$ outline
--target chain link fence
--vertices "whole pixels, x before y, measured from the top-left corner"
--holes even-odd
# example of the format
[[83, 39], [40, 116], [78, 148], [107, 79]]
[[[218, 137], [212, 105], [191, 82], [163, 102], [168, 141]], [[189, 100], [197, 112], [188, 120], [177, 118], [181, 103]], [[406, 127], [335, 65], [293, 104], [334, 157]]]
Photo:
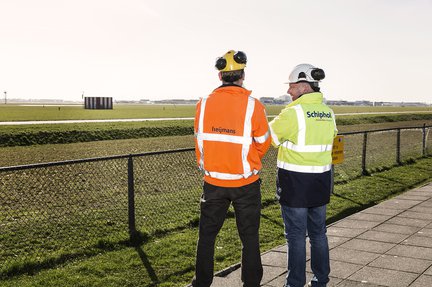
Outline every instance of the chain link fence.
[[[0, 278], [48, 267], [64, 262], [72, 258], [99, 253], [103, 250], [119, 248], [123, 245], [157, 235], [198, 225], [199, 217], [199, 201], [202, 184], [202, 176], [196, 167], [194, 149], [182, 149], [169, 151], [59, 162], [0, 168]], [[350, 133], [345, 133], [345, 161], [335, 167], [335, 180], [336, 184], [380, 169], [432, 154], [432, 138], [429, 133], [431, 126]], [[263, 160], [262, 183], [262, 198], [264, 207], [277, 203], [274, 198], [277, 149], [271, 148]]]

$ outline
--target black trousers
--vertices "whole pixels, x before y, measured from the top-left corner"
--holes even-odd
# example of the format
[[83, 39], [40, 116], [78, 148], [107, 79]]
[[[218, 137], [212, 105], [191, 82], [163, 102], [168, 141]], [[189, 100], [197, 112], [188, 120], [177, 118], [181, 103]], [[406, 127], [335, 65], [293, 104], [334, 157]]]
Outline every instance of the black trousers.
[[241, 274], [243, 283], [245, 287], [259, 287], [263, 272], [260, 253], [259, 242], [259, 231], [261, 208], [260, 180], [245, 186], [233, 188], [229, 187], [218, 187], [204, 182], [203, 193], [201, 200], [201, 208], [199, 228], [199, 236], [197, 248], [196, 265], [196, 271], [192, 286], [201, 287], [209, 287], [213, 281], [214, 263], [214, 250], [216, 237], [224, 222], [228, 208], [232, 202], [234, 208], [237, 228], [242, 244]]

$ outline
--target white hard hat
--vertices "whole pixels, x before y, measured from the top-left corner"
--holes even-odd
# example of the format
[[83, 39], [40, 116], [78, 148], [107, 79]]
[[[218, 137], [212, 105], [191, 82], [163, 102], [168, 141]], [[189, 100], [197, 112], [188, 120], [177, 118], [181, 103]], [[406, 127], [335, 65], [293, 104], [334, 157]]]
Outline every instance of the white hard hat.
[[325, 74], [323, 70], [314, 66], [310, 64], [300, 64], [296, 66], [290, 74], [288, 83], [295, 83], [302, 82], [317, 83], [325, 77]]

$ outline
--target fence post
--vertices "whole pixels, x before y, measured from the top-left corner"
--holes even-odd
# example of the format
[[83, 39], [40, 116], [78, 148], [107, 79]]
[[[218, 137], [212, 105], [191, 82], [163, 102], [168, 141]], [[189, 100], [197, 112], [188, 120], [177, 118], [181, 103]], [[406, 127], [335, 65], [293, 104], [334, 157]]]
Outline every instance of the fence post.
[[424, 122], [422, 129], [422, 156], [425, 157], [426, 155], [426, 125]]
[[363, 137], [363, 143], [362, 160], [362, 173], [363, 175], [367, 175], [368, 174], [366, 170], [366, 162], [367, 144], [367, 132], [364, 132]]
[[133, 161], [133, 157], [129, 154], [128, 161], [128, 220], [129, 228], [130, 242], [134, 242], [136, 236], [135, 215], [135, 208], [134, 187], [134, 176]]
[[401, 165], [400, 154], [401, 136], [400, 138], [401, 134], [401, 130], [399, 129], [397, 129], [397, 137], [396, 154], [396, 161], [398, 165]]

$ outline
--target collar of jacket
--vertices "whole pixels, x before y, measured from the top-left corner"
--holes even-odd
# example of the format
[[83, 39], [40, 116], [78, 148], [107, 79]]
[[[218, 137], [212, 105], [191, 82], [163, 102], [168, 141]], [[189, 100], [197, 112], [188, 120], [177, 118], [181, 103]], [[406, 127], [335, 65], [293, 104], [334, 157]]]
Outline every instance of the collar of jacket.
[[233, 84], [226, 84], [228, 85], [223, 85], [215, 89], [214, 92], [222, 92], [236, 94], [244, 94], [248, 96], [253, 92], [240, 86]]
[[302, 95], [301, 97], [287, 105], [286, 107], [289, 107], [301, 104], [313, 104], [322, 103], [323, 101], [323, 96], [321, 92], [312, 92], [314, 93], [310, 93]]

